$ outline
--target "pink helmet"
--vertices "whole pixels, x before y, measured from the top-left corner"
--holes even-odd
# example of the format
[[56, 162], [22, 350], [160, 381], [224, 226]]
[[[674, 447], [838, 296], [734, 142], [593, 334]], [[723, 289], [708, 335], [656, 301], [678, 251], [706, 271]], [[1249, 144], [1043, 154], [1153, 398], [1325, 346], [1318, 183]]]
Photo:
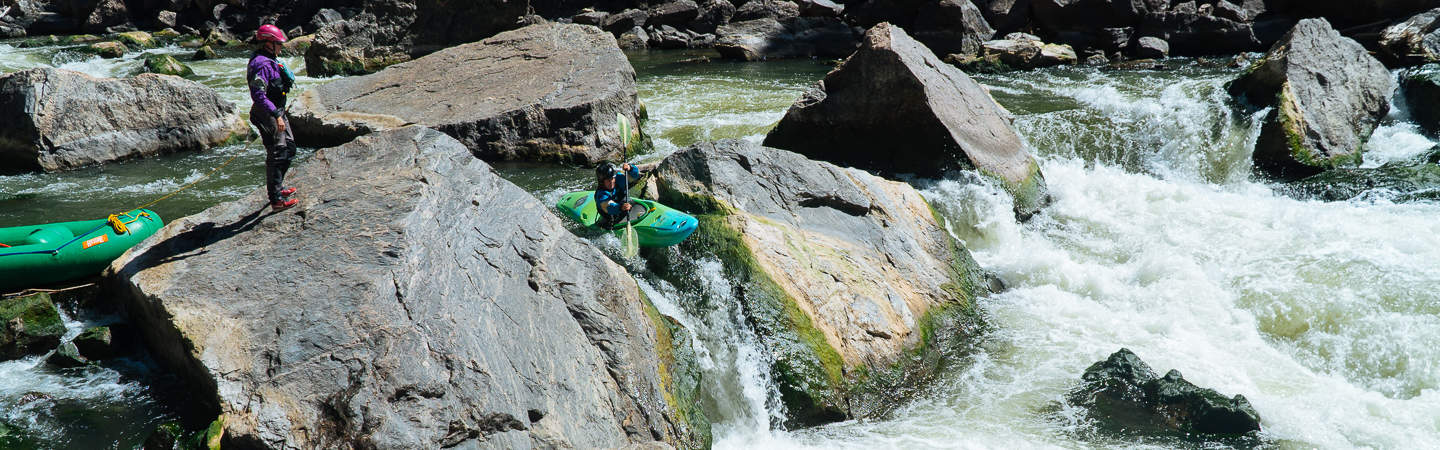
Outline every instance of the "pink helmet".
[[255, 39], [262, 42], [267, 41], [272, 41], [280, 43], [285, 43], [287, 39], [284, 33], [277, 26], [270, 24], [266, 24], [260, 26], [255, 35]]

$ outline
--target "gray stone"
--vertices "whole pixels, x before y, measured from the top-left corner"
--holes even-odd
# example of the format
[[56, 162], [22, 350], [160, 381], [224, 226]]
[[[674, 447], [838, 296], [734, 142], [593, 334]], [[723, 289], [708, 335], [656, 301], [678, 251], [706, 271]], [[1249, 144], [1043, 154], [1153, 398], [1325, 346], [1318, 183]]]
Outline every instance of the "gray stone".
[[63, 369], [88, 366], [93, 364], [90, 360], [80, 354], [75, 344], [71, 342], [62, 343], [45, 361], [46, 365], [51, 367]]
[[54, 304], [48, 294], [41, 293], [17, 298], [0, 299], [0, 360], [7, 360], [25, 356], [42, 354], [56, 348], [65, 332], [65, 327]]
[[1162, 38], [1170, 45], [1170, 54], [1179, 55], [1205, 55], [1228, 54], [1262, 50], [1261, 41], [1256, 35], [1251, 24], [1216, 15], [1170, 11], [1147, 14], [1139, 31], [1141, 35]]
[[225, 440], [262, 448], [384, 448], [515, 447], [612, 448], [658, 440], [680, 448], [707, 445], [690, 441], [691, 417], [667, 404], [667, 397], [676, 398], [661, 362], [669, 354], [663, 320], [643, 296], [632, 277], [587, 241], [574, 236], [544, 204], [500, 177], [453, 138], [421, 126], [366, 135], [340, 147], [322, 149], [294, 171], [289, 181], [302, 190], [299, 206], [282, 214], [263, 214], [263, 190], [175, 221], [113, 263], [106, 272], [157, 361], [196, 389], [190, 400], [222, 415]]
[[799, 14], [804, 17], [839, 17], [844, 13], [845, 6], [834, 2], [830, 0], [798, 0]]
[[1186, 436], [1199, 435], [1241, 435], [1261, 430], [1260, 417], [1241, 394], [1229, 399], [1211, 389], [1200, 388], [1183, 379], [1179, 371], [1171, 370], [1163, 377], [1157, 377], [1152, 369], [1128, 349], [1121, 349], [1106, 359], [1090, 366], [1082, 376], [1083, 384], [1067, 395], [1069, 404], [1083, 408], [1103, 430], [1128, 434]]
[[644, 27], [648, 19], [648, 14], [644, 11], [636, 9], [628, 9], [621, 12], [608, 15], [603, 19], [599, 25], [603, 29], [613, 33], [617, 33], [626, 31], [636, 27]]
[[1358, 43], [1342, 36], [1323, 19], [1307, 19], [1301, 21], [1269, 50], [1266, 56], [1230, 85], [1231, 94], [1245, 97], [1251, 105], [1274, 107], [1265, 120], [1255, 149], [1254, 160], [1257, 167], [1280, 179], [1299, 179], [1333, 168], [1358, 165], [1362, 160], [1363, 145], [1379, 122], [1389, 111], [1389, 100], [1396, 87], [1388, 71]]
[[1400, 65], [1414, 65], [1440, 61], [1440, 7], [1420, 14], [1386, 28], [1381, 34], [1379, 40], [1382, 55], [1386, 56], [1388, 61]]
[[987, 22], [982, 12], [969, 0], [949, 0], [923, 1], [906, 0], [902, 1], [870, 1], [848, 8], [847, 13], [857, 25], [868, 28], [885, 22], [902, 28], [939, 55], [957, 54], [966, 55], [978, 55], [982, 43], [993, 38], [996, 32]]
[[572, 22], [578, 24], [599, 26], [609, 14], [602, 11], [587, 11], [575, 15], [571, 17]]
[[682, 26], [693, 21], [699, 16], [700, 8], [693, 0], [678, 0], [659, 5], [649, 10], [649, 17], [646, 23], [650, 25], [661, 26]]
[[718, 27], [715, 48], [724, 58], [737, 60], [754, 61], [769, 59], [816, 57], [836, 58], [848, 55], [855, 50], [859, 41], [857, 32], [838, 18], [800, 17], [783, 22], [767, 18], [733, 23]]
[[204, 85], [172, 76], [148, 74], [122, 79], [95, 78], [82, 73], [59, 69], [40, 68], [0, 76], [0, 122], [8, 125], [0, 128], [0, 171], [63, 170], [131, 158], [183, 151], [199, 150], [245, 138], [251, 131], [236, 113], [236, 107]]
[[862, 47], [798, 100], [765, 139], [765, 145], [794, 151], [815, 158], [888, 174], [911, 173], [934, 178], [951, 169], [971, 169], [997, 179], [1015, 198], [1017, 215], [1023, 218], [1035, 213], [1048, 202], [1048, 193], [1037, 161], [1027, 151], [1010, 123], [1012, 115], [993, 100], [985, 89], [961, 71], [940, 61], [933, 53], [898, 28], [882, 23], [867, 32]]
[[113, 59], [122, 57], [129, 50], [125, 45], [118, 42], [109, 41], [92, 44], [87, 48], [89, 52], [96, 54], [104, 58]]
[[[896, 404], [901, 392], [917, 387], [914, 377], [935, 370], [934, 361], [945, 346], [925, 339], [941, 334], [944, 312], [956, 313], [987, 292], [983, 274], [966, 249], [952, 238], [922, 196], [910, 185], [740, 140], [701, 143], [667, 157], [655, 171], [661, 201], [696, 214], [702, 223], [697, 234], [678, 247], [684, 259], [700, 254], [719, 255], [732, 288], [721, 301], [742, 301], [746, 323], [755, 328], [767, 353], [792, 426], [804, 426], [847, 418], [873, 417]], [[857, 374], [884, 370], [906, 380], [893, 385], [872, 384]], [[926, 337], [921, 330], [929, 325], [937, 331]]]
[[975, 3], [984, 15], [985, 20], [1000, 33], [1009, 33], [1026, 27], [1030, 20], [1030, 6], [1031, 0], [976, 0]]
[[621, 158], [616, 127], [616, 114], [625, 115], [634, 123], [639, 114], [634, 71], [612, 36], [592, 26], [550, 23], [531, 26], [503, 33], [483, 41], [458, 46], [369, 75], [340, 79], [307, 89], [296, 98], [291, 113], [297, 142], [306, 146], [332, 146], [369, 132], [414, 124], [436, 128], [462, 141], [477, 156], [489, 161], [504, 160], [549, 161], [591, 164]]
[[459, 2], [445, 2], [429, 0], [377, 0], [364, 2], [360, 13], [350, 19], [326, 24], [317, 31], [315, 42], [305, 53], [306, 67], [311, 76], [370, 73], [392, 64], [398, 63], [460, 44], [478, 41], [504, 31], [518, 28], [528, 11], [529, 2], [508, 0], [483, 0]]
[[621, 34], [616, 38], [619, 48], [627, 50], [642, 50], [648, 48], [651, 38], [650, 34], [640, 27], [634, 27], [633, 29]]
[[800, 16], [800, 6], [789, 0], [747, 0], [738, 7], [732, 21], [739, 22], [763, 19], [770, 19], [781, 22]]
[[201, 61], [215, 59], [219, 57], [218, 53], [210, 46], [206, 45], [199, 48], [196, 51], [192, 56], [192, 61]]
[[700, 11], [699, 16], [690, 24], [688, 28], [702, 33], [715, 33], [718, 27], [730, 23], [736, 11], [736, 7], [732, 3], [727, 0], [699, 0]]
[[324, 8], [317, 11], [307, 23], [305, 30], [309, 33], [314, 33], [327, 25], [345, 20], [344, 15], [334, 9]]
[[1147, 36], [1148, 37], [1141, 37], [1137, 42], [1134, 53], [1136, 57], [1143, 58], [1163, 58], [1169, 56], [1169, 44], [1164, 40], [1159, 38]]
[[1222, 0], [1214, 4], [1214, 9], [1212, 14], [1217, 17], [1230, 20], [1236, 22], [1247, 22], [1251, 19], [1244, 8], [1228, 1]]
[[1067, 45], [1047, 44], [1032, 35], [1021, 33], [1011, 33], [1006, 39], [983, 42], [979, 57], [970, 58], [958, 57], [954, 54], [947, 56], [947, 60], [969, 70], [973, 68], [983, 71], [990, 70], [976, 65], [978, 64], [1004, 64], [994, 69], [1013, 70], [1024, 70], [1061, 65], [1076, 64], [1077, 58], [1074, 50]]
[[165, 54], [145, 54], [143, 58], [141, 70], [144, 73], [152, 73], [182, 77], [186, 77], [194, 75], [193, 69], [181, 63], [172, 56]]

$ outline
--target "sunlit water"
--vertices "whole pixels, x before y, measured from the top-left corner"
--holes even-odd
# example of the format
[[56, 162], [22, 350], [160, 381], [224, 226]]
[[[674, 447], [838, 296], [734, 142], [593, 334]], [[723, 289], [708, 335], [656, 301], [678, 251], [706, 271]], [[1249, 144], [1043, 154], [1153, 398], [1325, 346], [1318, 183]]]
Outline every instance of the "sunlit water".
[[[1079, 68], [976, 77], [1017, 117], [1015, 125], [1040, 160], [1056, 202], [1030, 223], [1015, 222], [1008, 197], [992, 186], [952, 180], [915, 180], [917, 187], [952, 223], [952, 231], [1010, 290], [979, 301], [992, 329], [975, 352], [931, 393], [881, 420], [849, 421], [806, 430], [784, 430], [766, 352], [755, 344], [714, 258], [697, 258], [696, 290], [681, 290], [648, 272], [643, 261], [624, 261], [659, 308], [696, 333], [695, 348], [709, 384], [704, 407], [714, 421], [717, 448], [987, 448], [1204, 447], [1205, 441], [1140, 442], [1095, 435], [1061, 399], [1088, 365], [1125, 346], [1159, 370], [1177, 369], [1198, 385], [1248, 397], [1262, 416], [1264, 443], [1285, 448], [1421, 448], [1440, 446], [1440, 290], [1440, 206], [1432, 202], [1393, 203], [1380, 199], [1329, 203], [1291, 199], [1252, 173], [1249, 155], [1263, 113], [1232, 106], [1223, 86], [1239, 70], [1199, 61], [1172, 61], [1173, 70], [1116, 72]], [[760, 139], [801, 92], [832, 67], [826, 62], [706, 63], [691, 61], [701, 53], [632, 53], [655, 150], [629, 159], [649, 163], [696, 142], [724, 138]], [[192, 180], [229, 154], [243, 153], [237, 168], [199, 187], [166, 217], [176, 217], [243, 194], [259, 185], [260, 150], [235, 147], [64, 174], [0, 177], [0, 225], [42, 216], [90, 217], [35, 203], [74, 201], [66, 209], [109, 209]], [[1366, 167], [1416, 158], [1433, 146], [1398, 105], [1367, 145]], [[590, 188], [588, 170], [504, 165], [500, 172], [550, 204], [567, 191]], [[235, 58], [194, 66], [233, 101], [244, 102]], [[52, 57], [6, 50], [0, 64], [4, 70], [55, 63]], [[107, 75], [122, 75], [124, 62], [60, 61]], [[576, 230], [619, 259], [619, 243], [613, 236]]]

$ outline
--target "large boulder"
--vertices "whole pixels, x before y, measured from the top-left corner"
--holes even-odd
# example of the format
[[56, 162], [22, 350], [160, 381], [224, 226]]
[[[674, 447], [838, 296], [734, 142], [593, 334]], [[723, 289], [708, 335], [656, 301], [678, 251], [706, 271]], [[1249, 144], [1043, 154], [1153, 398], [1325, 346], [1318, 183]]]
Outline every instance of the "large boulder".
[[676, 446], [697, 446], [692, 429], [706, 427], [688, 392], [677, 387], [687, 362], [674, 356], [680, 330], [648, 304], [631, 275], [588, 242], [573, 235], [545, 205], [496, 174], [455, 139], [428, 128], [410, 127], [366, 135], [342, 146], [319, 150], [288, 179], [303, 191], [299, 205], [291, 212], [265, 215], [263, 191], [175, 221], [122, 256], [106, 270], [106, 280], [118, 293], [156, 359], [195, 390], [191, 400], [200, 412], [220, 415], [227, 448], [406, 448], [497, 447], [612, 448], [658, 440]]
[[1063, 65], [1073, 65], [1079, 61], [1073, 49], [1067, 45], [1045, 43], [1035, 36], [1022, 33], [1012, 33], [1004, 39], [983, 42], [981, 53], [975, 57], [958, 54], [947, 55], [945, 60], [968, 71], [993, 72], [1030, 69]]
[[414, 124], [435, 128], [460, 140], [479, 157], [488, 160], [518, 160], [590, 163], [621, 158], [615, 122], [618, 113], [633, 120], [639, 116], [634, 71], [611, 35], [589, 25], [541, 24], [507, 32], [477, 43], [461, 45], [369, 75], [340, 79], [308, 89], [296, 98], [291, 111], [297, 140], [301, 145], [322, 146], [337, 145], [364, 133]]
[[1029, 154], [1010, 122], [1012, 116], [980, 85], [958, 69], [940, 61], [936, 55], [897, 27], [881, 23], [867, 32], [862, 47], [792, 105], [778, 125], [765, 137], [765, 145], [795, 151], [810, 157], [888, 174], [911, 173], [934, 178], [951, 169], [971, 169], [998, 180], [1015, 198], [1016, 213], [1022, 218], [1031, 216], [1048, 202], [1049, 195], [1037, 161]]
[[306, 68], [312, 76], [369, 73], [389, 65], [425, 55], [455, 45], [477, 41], [520, 26], [529, 6], [527, 0], [492, 0], [457, 2], [442, 0], [383, 0], [363, 2], [362, 12], [351, 19], [328, 23], [316, 32], [316, 39], [306, 52]]
[[723, 58], [747, 61], [774, 59], [815, 57], [836, 58], [843, 57], [854, 51], [858, 43], [858, 33], [839, 19], [828, 17], [796, 17], [782, 22], [768, 18], [730, 23], [717, 27], [715, 49]]
[[[895, 405], [916, 380], [935, 373], [943, 352], [955, 343], [946, 338], [967, 331], [976, 298], [989, 292], [989, 282], [965, 248], [948, 234], [939, 217], [913, 187], [903, 184], [740, 139], [698, 144], [666, 158], [657, 169], [656, 189], [662, 202], [695, 214], [701, 223], [694, 235], [680, 245], [679, 256], [664, 264], [671, 273], [697, 270], [695, 262], [712, 256], [721, 260], [729, 286], [715, 302], [739, 302], [769, 355], [771, 375], [777, 382], [792, 425], [809, 425], [847, 418], [871, 417]], [[687, 290], [700, 276], [676, 276], [674, 281]]]
[[1027, 27], [1030, 22], [1031, 0], [974, 0], [975, 4], [979, 7], [986, 21], [1001, 35], [1007, 35]]
[[[1231, 54], [1240, 52], [1257, 51], [1263, 49], [1262, 43], [1255, 33], [1251, 24], [1238, 18], [1235, 14], [1244, 14], [1239, 9], [1229, 10], [1221, 8], [1202, 12], [1175, 11], [1153, 12], [1145, 15], [1138, 32], [1142, 36], [1157, 37], [1166, 41], [1169, 45], [1172, 54], [1181, 55], [1200, 55]], [[1219, 14], [1224, 11], [1233, 11], [1232, 15]], [[1232, 5], [1221, 1], [1221, 5]]]
[[1409, 19], [1386, 28], [1380, 35], [1379, 42], [1382, 54], [1386, 56], [1388, 61], [1401, 65], [1414, 65], [1440, 61], [1440, 7], [1414, 16]]
[[940, 55], [956, 54], [973, 55], [980, 53], [982, 43], [994, 37], [996, 32], [987, 21], [981, 10], [970, 0], [950, 0], [928, 1], [906, 0], [870, 0], [848, 9], [848, 13], [856, 23], [863, 27], [869, 28], [881, 23], [888, 23], [906, 29], [916, 39]]
[[1299, 17], [1322, 17], [1342, 28], [1361, 26], [1389, 20], [1400, 20], [1425, 10], [1436, 7], [1434, 0], [1366, 0], [1362, 1], [1348, 0], [1265, 0], [1273, 6], [1267, 8], [1273, 13], [1283, 13]]
[[1327, 169], [1357, 165], [1361, 162], [1363, 145], [1389, 110], [1389, 100], [1396, 87], [1389, 72], [1358, 43], [1341, 35], [1323, 19], [1307, 19], [1301, 21], [1268, 51], [1267, 55], [1229, 85], [1230, 92], [1256, 106], [1274, 107], [1265, 119], [1254, 153], [1254, 162], [1258, 168], [1280, 179], [1295, 179], [1313, 175]]
[[55, 305], [48, 294], [40, 293], [27, 296], [4, 299], [0, 299], [0, 360], [7, 360], [25, 356], [43, 354], [58, 346], [66, 330]]
[[201, 84], [173, 76], [146, 74], [124, 79], [95, 78], [79, 72], [48, 68], [38, 68], [0, 76], [0, 133], [0, 173], [37, 170], [56, 171], [126, 159], [181, 151], [198, 150], [244, 139], [251, 130], [237, 114], [235, 105], [222, 99], [215, 91]]
[[1440, 134], [1440, 66], [1431, 65], [1410, 72], [1402, 76], [1403, 98], [1412, 118], [1417, 124], [1428, 132], [1434, 134]]
[[1228, 398], [1211, 389], [1200, 388], [1185, 380], [1177, 370], [1171, 370], [1163, 377], [1158, 377], [1152, 369], [1130, 350], [1123, 348], [1104, 360], [1094, 363], [1084, 372], [1082, 385], [1069, 393], [1066, 399], [1071, 405], [1081, 407], [1103, 430], [1142, 435], [1240, 435], [1260, 431], [1260, 418], [1248, 401], [1241, 395]]

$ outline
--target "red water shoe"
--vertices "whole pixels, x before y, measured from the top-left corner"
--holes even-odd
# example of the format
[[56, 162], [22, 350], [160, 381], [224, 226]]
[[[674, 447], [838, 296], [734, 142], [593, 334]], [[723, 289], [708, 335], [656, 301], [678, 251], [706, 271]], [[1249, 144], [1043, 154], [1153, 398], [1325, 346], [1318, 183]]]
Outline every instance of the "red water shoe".
[[271, 205], [273, 211], [279, 211], [287, 209], [294, 206], [299, 203], [297, 199], [289, 199], [284, 201], [274, 202]]

